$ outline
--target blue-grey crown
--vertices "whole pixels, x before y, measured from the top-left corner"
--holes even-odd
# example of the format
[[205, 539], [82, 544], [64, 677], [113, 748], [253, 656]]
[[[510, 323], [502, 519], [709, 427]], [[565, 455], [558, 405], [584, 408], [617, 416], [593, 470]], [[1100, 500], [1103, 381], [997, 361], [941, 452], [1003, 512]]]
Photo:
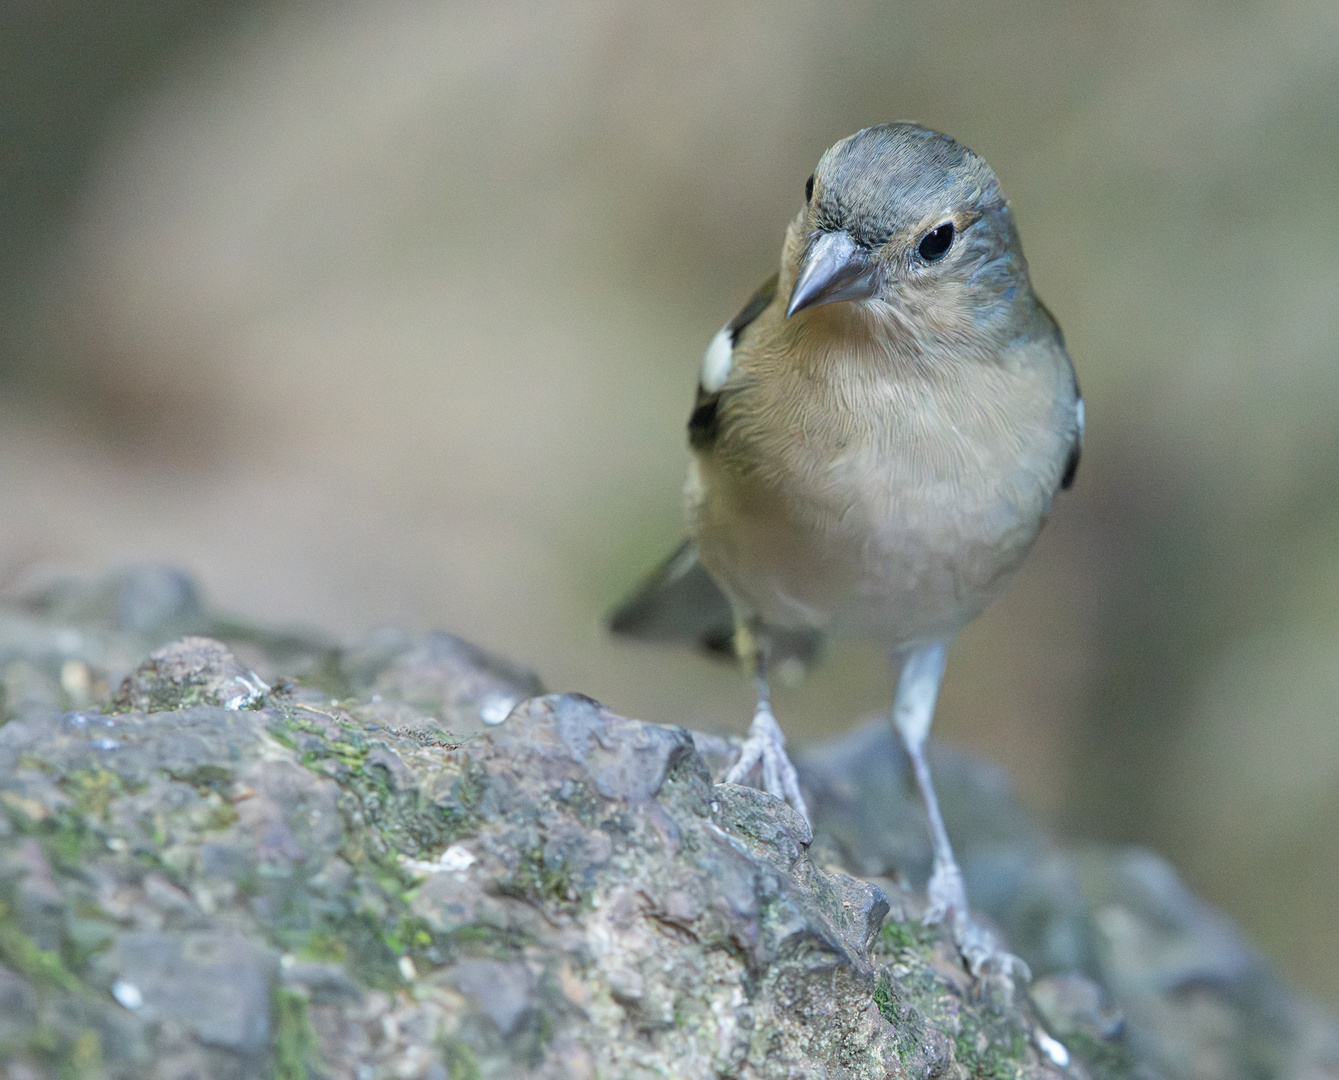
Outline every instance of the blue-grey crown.
[[986, 162], [949, 136], [909, 123], [889, 123], [863, 129], [829, 149], [819, 163], [817, 201], [813, 211], [813, 222], [823, 230], [845, 230], [862, 246], [875, 250], [892, 236], [931, 213], [948, 208], [974, 207], [984, 212], [1005, 201], [997, 179]]

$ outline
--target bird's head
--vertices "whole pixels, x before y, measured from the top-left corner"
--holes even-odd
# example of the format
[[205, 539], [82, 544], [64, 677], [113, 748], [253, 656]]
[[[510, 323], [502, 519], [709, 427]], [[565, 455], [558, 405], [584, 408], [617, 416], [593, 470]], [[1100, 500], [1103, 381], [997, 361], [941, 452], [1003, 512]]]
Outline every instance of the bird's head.
[[972, 309], [975, 319], [1009, 307], [1018, 292], [1030, 293], [1026, 266], [1008, 204], [992, 169], [979, 157], [948, 136], [908, 123], [891, 123], [864, 129], [836, 144], [824, 154], [805, 188], [806, 201], [799, 223], [804, 241], [786, 315], [838, 301], [884, 301], [906, 314], [949, 292]]

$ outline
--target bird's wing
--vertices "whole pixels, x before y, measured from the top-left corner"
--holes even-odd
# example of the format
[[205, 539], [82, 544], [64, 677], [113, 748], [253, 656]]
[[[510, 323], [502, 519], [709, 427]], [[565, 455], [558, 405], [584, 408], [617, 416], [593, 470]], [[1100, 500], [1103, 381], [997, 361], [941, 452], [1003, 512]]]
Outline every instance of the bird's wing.
[[776, 298], [779, 274], [773, 274], [754, 294], [739, 313], [714, 336], [704, 355], [694, 408], [688, 422], [689, 443], [695, 449], [703, 449], [714, 443], [717, 433], [717, 412], [722, 390], [734, 366], [734, 353], [744, 332]]
[[1084, 437], [1085, 417], [1085, 407], [1077, 376], [1067, 350], [1063, 333], [1053, 313], [1039, 298], [1033, 295], [1038, 307], [1050, 323], [1055, 335], [1056, 340], [1067, 361], [1075, 395], [1075, 430], [1060, 482], [1060, 490], [1069, 490], [1074, 482], [1080, 462]]
[[[609, 629], [616, 634], [649, 641], [695, 641], [709, 651], [722, 656], [734, 656], [734, 613], [729, 599], [698, 560], [697, 546], [688, 539], [661, 566], [648, 576], [607, 618]], [[697, 451], [709, 447], [716, 438], [718, 403], [733, 366], [734, 353], [744, 332], [776, 298], [779, 275], [773, 274], [755, 293], [741, 311], [714, 336], [703, 359], [695, 406], [688, 423], [689, 442]], [[814, 660], [823, 642], [816, 631], [758, 628], [768, 639], [770, 652], [777, 659], [796, 658], [806, 665]]]
[[1073, 486], [1081, 456], [1084, 433], [1085, 417], [1084, 399], [1080, 396], [1076, 398], [1075, 409], [1076, 430], [1063, 473], [1060, 488], [1065, 491]]

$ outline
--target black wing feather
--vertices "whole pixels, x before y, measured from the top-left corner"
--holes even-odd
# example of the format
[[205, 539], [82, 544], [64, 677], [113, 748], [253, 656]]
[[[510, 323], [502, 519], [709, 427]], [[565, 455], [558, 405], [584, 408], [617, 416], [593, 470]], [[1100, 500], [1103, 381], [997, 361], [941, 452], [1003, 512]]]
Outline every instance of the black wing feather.
[[732, 347], [736, 346], [743, 331], [769, 306], [776, 296], [779, 279], [779, 271], [766, 280], [753, 295], [744, 307], [727, 325], [731, 338]]
[[[713, 444], [718, 434], [718, 409], [721, 391], [707, 392], [699, 383], [695, 405], [688, 422], [689, 444], [695, 449], [703, 449]], [[727, 325], [732, 349], [736, 347], [743, 332], [776, 298], [779, 277], [779, 273], [773, 275], [757, 290], [744, 307]]]
[[1081, 459], [1081, 442], [1076, 438], [1070, 450], [1060, 484], [1061, 490], [1067, 490], [1071, 488], [1074, 482]]
[[645, 579], [628, 598], [608, 615], [608, 627], [616, 634], [652, 641], [693, 640], [728, 643], [733, 635], [734, 620], [730, 602], [698, 560], [696, 545], [687, 539], [675, 553]]

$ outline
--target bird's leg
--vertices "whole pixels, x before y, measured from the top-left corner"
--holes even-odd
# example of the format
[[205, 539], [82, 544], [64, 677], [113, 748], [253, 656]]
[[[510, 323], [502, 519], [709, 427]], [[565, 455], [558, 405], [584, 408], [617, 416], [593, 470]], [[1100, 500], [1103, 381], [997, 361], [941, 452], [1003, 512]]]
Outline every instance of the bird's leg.
[[1017, 972], [1024, 980], [1031, 979], [1026, 963], [999, 948], [991, 931], [971, 920], [963, 876], [953, 853], [924, 753], [946, 660], [946, 643], [937, 642], [918, 649], [905, 656], [895, 695], [893, 720], [908, 754], [926, 808], [933, 849], [932, 872], [927, 887], [929, 905], [922, 920], [928, 925], [948, 920], [954, 939], [975, 976], [990, 966], [1010, 976]]
[[933, 848], [933, 869], [927, 888], [930, 904], [925, 916], [926, 924], [941, 922], [951, 911], [966, 915], [968, 908], [963, 878], [954, 857], [924, 752], [945, 664], [946, 649], [943, 643], [936, 643], [911, 653], [905, 660], [898, 682], [894, 702], [893, 719], [909, 756], [927, 812]]
[[748, 736], [741, 748], [740, 757], [723, 778], [729, 783], [742, 783], [758, 763], [762, 764], [764, 790], [778, 798], [788, 802], [809, 823], [807, 806], [800, 790], [796, 771], [785, 751], [785, 737], [772, 712], [766, 673], [765, 650], [757, 649], [754, 656], [758, 699]]

